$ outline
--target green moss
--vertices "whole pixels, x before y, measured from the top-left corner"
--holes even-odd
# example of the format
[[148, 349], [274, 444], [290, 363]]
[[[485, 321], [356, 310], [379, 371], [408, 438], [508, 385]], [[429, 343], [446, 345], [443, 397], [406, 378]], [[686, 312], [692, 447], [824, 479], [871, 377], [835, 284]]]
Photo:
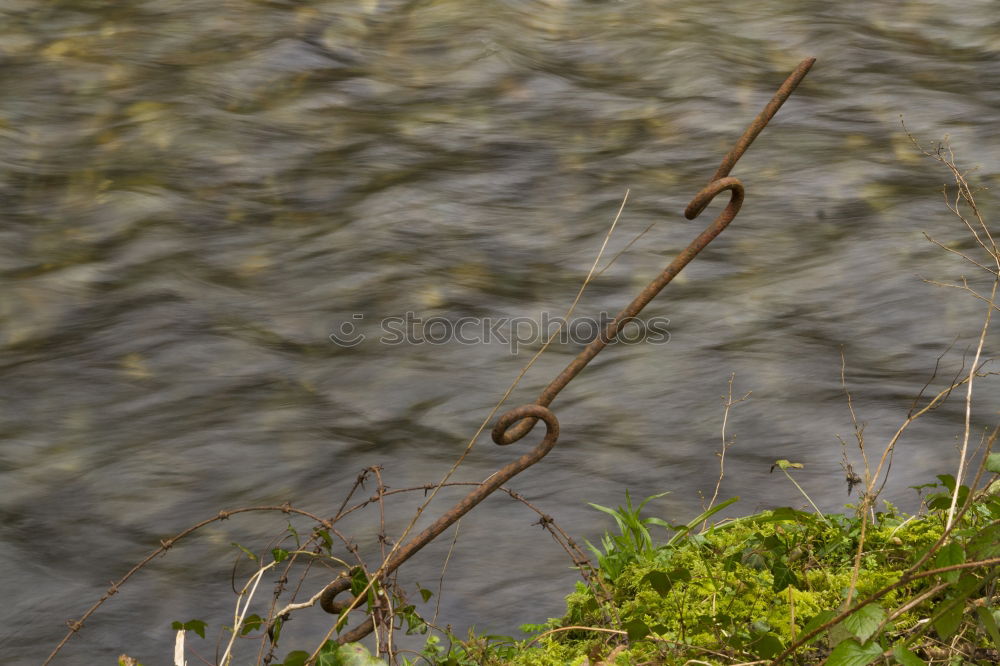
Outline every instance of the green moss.
[[[840, 642], [878, 630], [875, 640], [885, 647], [904, 640], [917, 628], [923, 630], [950, 591], [940, 591], [910, 603], [940, 582], [938, 577], [919, 578], [889, 590], [924, 553], [934, 546], [944, 531], [940, 511], [905, 517], [889, 506], [866, 524], [864, 545], [856, 578], [853, 569], [862, 527], [859, 517], [837, 514], [822, 516], [785, 509], [765, 512], [713, 527], [704, 533], [634, 552], [609, 552], [625, 543], [606, 536], [601, 561], [615, 564], [599, 573], [604, 578], [598, 592], [580, 583], [568, 597], [566, 615], [545, 625], [547, 629], [576, 626], [593, 628], [553, 632], [519, 651], [511, 663], [535, 666], [594, 663], [613, 657], [614, 664], [683, 664], [694, 658], [708, 664], [771, 658], [817, 624], [845, 608], [853, 579], [852, 603], [881, 592], [878, 602], [869, 606], [870, 618], [834, 627], [795, 652], [800, 663], [819, 663]], [[965, 520], [971, 527], [994, 524], [1000, 514], [1000, 501], [986, 495]], [[647, 523], [627, 502], [618, 526], [641, 536]], [[966, 626], [966, 641], [975, 633], [976, 650], [996, 649], [987, 631], [975, 631], [974, 621]], [[975, 574], [968, 587], [979, 589], [996, 573], [995, 568]], [[881, 622], [891, 610], [903, 608], [892, 622]]]
[[[600, 565], [590, 586], [579, 582], [567, 598], [565, 616], [524, 629], [537, 637], [519, 642], [503, 637], [471, 637], [443, 651], [433, 637], [422, 657], [431, 664], [551, 666], [613, 664], [711, 665], [770, 660], [794, 644], [794, 651], [785, 664], [869, 664], [884, 652], [899, 651], [910, 665], [940, 659], [942, 644], [962, 653], [966, 664], [996, 664], [1000, 644], [1000, 616], [996, 596], [997, 566], [980, 564], [961, 570], [914, 577], [917, 572], [1000, 556], [1000, 494], [988, 487], [977, 494], [943, 547], [944, 519], [955, 482], [943, 475], [924, 499], [928, 512], [908, 517], [887, 504], [884, 511], [868, 515], [816, 514], [781, 508], [737, 519], [694, 533], [711, 511], [682, 526], [666, 544], [655, 544], [648, 526], [671, 526], [667, 521], [640, 515], [651, 498], [634, 507], [627, 493], [625, 504], [615, 509], [595, 507], [614, 518], [621, 535], [606, 534], [594, 552]], [[853, 611], [841, 622], [825, 629], [801, 646], [796, 641], [849, 608]]]

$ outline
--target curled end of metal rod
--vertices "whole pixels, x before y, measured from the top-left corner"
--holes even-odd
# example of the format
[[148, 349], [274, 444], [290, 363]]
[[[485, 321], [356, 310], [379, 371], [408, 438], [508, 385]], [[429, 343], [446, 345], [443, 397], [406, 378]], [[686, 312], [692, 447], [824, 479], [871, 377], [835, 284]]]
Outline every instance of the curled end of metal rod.
[[[522, 407], [506, 411], [496, 422], [491, 432], [491, 437], [494, 443], [501, 446], [509, 445], [518, 441], [528, 434], [538, 422], [539, 418], [525, 414]], [[514, 417], [515, 413], [520, 415]]]
[[495, 444], [503, 446], [511, 444], [523, 438], [534, 426], [538, 420], [546, 421], [547, 429], [545, 440], [552, 440], [553, 446], [559, 434], [559, 424], [553, 412], [546, 407], [538, 404], [530, 404], [508, 410], [499, 417], [491, 432], [491, 437]]
[[345, 573], [330, 583], [322, 593], [319, 602], [322, 609], [328, 613], [333, 614], [339, 614], [353, 602], [353, 598], [345, 601], [335, 601], [335, 597], [345, 591], [350, 589], [351, 585], [350, 575]]
[[696, 194], [685, 210], [684, 214], [687, 219], [691, 220], [699, 216], [714, 198], [723, 191], [730, 190], [732, 194], [729, 203], [720, 217], [727, 217], [727, 223], [733, 219], [739, 211], [744, 199], [744, 188], [741, 181], [734, 177], [726, 177], [711, 182]]

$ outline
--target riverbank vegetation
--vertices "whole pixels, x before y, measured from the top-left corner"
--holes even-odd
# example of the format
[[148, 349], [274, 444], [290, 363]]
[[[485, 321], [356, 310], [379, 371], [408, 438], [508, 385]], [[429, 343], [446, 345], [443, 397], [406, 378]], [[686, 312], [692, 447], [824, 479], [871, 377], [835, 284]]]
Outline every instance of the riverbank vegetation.
[[[866, 442], [864, 423], [856, 417], [845, 362], [841, 369], [846, 407], [853, 421], [854, 443], [842, 442], [845, 483], [855, 498], [840, 514], [817, 510], [797, 462], [777, 459], [771, 471], [796, 487], [802, 498], [801, 506], [777, 508], [716, 522], [718, 512], [736, 502], [736, 497], [717, 504], [719, 485], [702, 513], [686, 522], [654, 516], [657, 495], [635, 502], [627, 492], [620, 507], [593, 506], [615, 523], [598, 544], [588, 544], [590, 557], [546, 515], [510, 489], [507, 494], [539, 513], [541, 523], [566, 548], [583, 579], [567, 597], [564, 616], [526, 627], [527, 636], [518, 638], [474, 633], [461, 638], [421, 616], [406, 596], [415, 590], [364, 565], [353, 542], [333, 527], [342, 516], [374, 504], [395, 493], [435, 490], [450, 483], [387, 491], [377, 467], [361, 478], [376, 478], [376, 494], [350, 507], [347, 498], [332, 520], [288, 506], [250, 508], [218, 515], [171, 539], [108, 591], [107, 598], [133, 573], [199, 527], [244, 511], [275, 510], [307, 516], [315, 525], [308, 534], [292, 528], [266, 557], [240, 547], [256, 570], [240, 591], [232, 622], [213, 663], [236, 664], [233, 648], [237, 640], [259, 639], [256, 662], [286, 666], [389, 663], [446, 666], [521, 664], [525, 666], [623, 664], [705, 665], [812, 664], [842, 666], [1000, 663], [1000, 453], [993, 452], [1000, 426], [976, 429], [972, 417], [974, 389], [987, 380], [988, 335], [1000, 280], [1000, 251], [975, 199], [975, 192], [945, 144], [923, 152], [943, 165], [954, 177], [954, 187], [945, 191], [947, 205], [968, 232], [969, 242], [958, 244], [929, 240], [973, 266], [977, 277], [937, 285], [962, 292], [984, 302], [984, 317], [959, 367], [941, 381], [942, 357], [894, 434], [883, 443]], [[908, 514], [881, 498], [901, 438], [913, 423], [949, 400], [963, 401], [964, 425], [956, 435], [955, 474], [941, 474], [916, 488], [918, 509]], [[293, 570], [321, 563], [350, 572], [353, 598], [326, 635], [300, 650], [284, 644], [280, 632], [292, 613], [316, 605], [320, 597], [278, 604]], [[337, 635], [344, 635], [352, 606], [375, 620], [375, 644], [336, 644]], [[250, 614], [250, 603], [262, 580], [277, 575], [269, 611]], [[203, 621], [175, 622], [182, 663], [184, 633], [205, 634]], [[402, 633], [424, 637], [420, 650], [399, 649], [392, 636]], [[731, 379], [723, 423], [735, 404]], [[725, 475], [725, 424], [718, 479]], [[427, 603], [436, 593], [418, 586], [415, 592]], [[941, 442], [942, 451], [952, 451], [953, 442]]]

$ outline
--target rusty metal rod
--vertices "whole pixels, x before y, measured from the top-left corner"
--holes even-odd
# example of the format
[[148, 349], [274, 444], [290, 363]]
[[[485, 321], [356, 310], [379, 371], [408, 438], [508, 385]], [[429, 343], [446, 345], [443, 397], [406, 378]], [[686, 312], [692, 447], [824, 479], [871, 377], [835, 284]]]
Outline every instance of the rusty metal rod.
[[[615, 339], [622, 327], [639, 314], [650, 301], [736, 217], [744, 199], [744, 188], [739, 179], [727, 176], [732, 168], [806, 75], [816, 60], [808, 58], [799, 64], [725, 157], [709, 183], [696, 194], [684, 211], [688, 219], [695, 219], [716, 196], [727, 190], [731, 193], [727, 206], [635, 299], [625, 307], [595, 340], [588, 344], [542, 392], [535, 403], [514, 408], [499, 416], [491, 434], [493, 441], [500, 445], [507, 445], [522, 439], [540, 419], [546, 423], [546, 434], [540, 444], [493, 474], [434, 522], [386, 560], [380, 568], [383, 576], [392, 573], [408, 559], [510, 479], [543, 458], [556, 444], [559, 432], [558, 420], [548, 407], [564, 387], [602, 350]], [[351, 588], [350, 575], [342, 575], [329, 584], [321, 594], [320, 606], [329, 613], [338, 614], [354, 600], [336, 601], [335, 597]], [[337, 641], [341, 644], [360, 640], [373, 631], [376, 620], [370, 616], [361, 624], [340, 636]]]
[[[743, 185], [737, 178], [726, 178], [734, 165], [795, 89], [815, 62], [815, 58], [809, 58], [802, 61], [780, 87], [775, 95], [753, 121], [725, 158], [707, 186], [697, 193], [685, 210], [685, 217], [693, 220], [704, 210], [716, 195], [726, 190], [732, 190], [730, 202], [720, 215], [697, 237], [624, 309], [608, 324], [603, 333], [593, 340], [541, 393], [535, 404], [548, 406], [569, 382], [610, 342], [614, 340], [621, 328], [637, 315], [693, 258], [731, 222], [738, 212], [743, 200]], [[537, 420], [525, 419], [502, 434], [500, 439], [494, 438], [495, 443], [509, 444], [523, 438], [534, 426]]]
[[[414, 554], [510, 479], [540, 460], [554, 447], [559, 435], [559, 423], [553, 412], [546, 407], [537, 405], [526, 405], [508, 411], [497, 421], [494, 430], [507, 428], [511, 423], [526, 418], [540, 419], [546, 423], [546, 433], [541, 443], [530, 451], [503, 467], [470, 492], [458, 503], [431, 525], [413, 538], [386, 561], [381, 568], [384, 574], [388, 575]], [[336, 596], [351, 587], [351, 576], [341, 576], [328, 586], [320, 598], [320, 606], [328, 612], [336, 614], [349, 604], [333, 601]], [[361, 636], [367, 635], [370, 629]]]

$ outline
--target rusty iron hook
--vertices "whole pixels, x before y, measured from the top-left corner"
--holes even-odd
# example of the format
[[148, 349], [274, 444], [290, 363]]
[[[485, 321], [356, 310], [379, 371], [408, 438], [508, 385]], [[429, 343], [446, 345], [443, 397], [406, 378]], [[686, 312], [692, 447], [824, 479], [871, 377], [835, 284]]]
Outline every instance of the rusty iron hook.
[[[546, 432], [542, 441], [533, 449], [500, 469], [466, 495], [461, 501], [387, 559], [381, 568], [384, 576], [390, 574], [409, 558], [505, 483], [525, 469], [539, 461], [554, 447], [559, 435], [559, 423], [554, 413], [546, 407], [538, 405], [526, 405], [506, 412], [497, 422], [494, 431], [506, 429], [514, 422], [528, 417], [546, 422]], [[348, 573], [334, 580], [321, 594], [320, 605], [325, 611], [337, 615], [351, 604], [354, 600], [336, 601], [335, 597], [351, 588], [351, 579]], [[370, 620], [337, 639], [343, 642], [352, 642], [365, 636], [374, 628]], [[356, 637], [354, 632], [360, 632]]]
[[[801, 62], [788, 77], [762, 111], [758, 114], [730, 152], [726, 156], [708, 184], [699, 191], [685, 209], [685, 218], [695, 219], [718, 194], [729, 189], [732, 193], [729, 204], [709, 226], [700, 234], [624, 309], [609, 323], [601, 335], [597, 336], [541, 393], [535, 404], [548, 406], [568, 383], [601, 351], [614, 339], [622, 328], [639, 314], [642, 310], [662, 289], [736, 217], [743, 200], [743, 185], [738, 179], [727, 176], [739, 159], [795, 89], [815, 62], [815, 58], [807, 58]], [[523, 438], [535, 425], [536, 419], [525, 419], [499, 434], [494, 428], [493, 439], [498, 444], [508, 444]]]
[[[726, 156], [708, 184], [697, 193], [685, 209], [685, 217], [695, 219], [721, 192], [730, 191], [730, 199], [724, 210], [630, 303], [608, 324], [604, 331], [588, 344], [542, 392], [536, 402], [511, 409], [499, 417], [490, 435], [497, 445], [509, 445], [521, 439], [541, 420], [546, 423], [546, 432], [542, 442], [516, 460], [506, 465], [484, 481], [432, 524], [387, 559], [381, 568], [382, 575], [388, 575], [511, 478], [540, 460], [555, 446], [559, 433], [559, 424], [555, 415], [548, 407], [564, 387], [602, 350], [615, 339], [621, 328], [639, 314], [648, 303], [736, 217], [744, 200], [744, 187], [738, 179], [728, 175], [735, 164], [799, 84], [815, 62], [815, 58], [807, 58], [796, 67]], [[321, 594], [320, 606], [329, 613], [338, 614], [351, 605], [355, 600], [336, 601], [335, 597], [351, 588], [351, 578], [346, 574], [332, 581]], [[342, 644], [359, 640], [374, 630], [375, 620], [370, 616], [366, 621], [340, 636], [337, 642]]]

